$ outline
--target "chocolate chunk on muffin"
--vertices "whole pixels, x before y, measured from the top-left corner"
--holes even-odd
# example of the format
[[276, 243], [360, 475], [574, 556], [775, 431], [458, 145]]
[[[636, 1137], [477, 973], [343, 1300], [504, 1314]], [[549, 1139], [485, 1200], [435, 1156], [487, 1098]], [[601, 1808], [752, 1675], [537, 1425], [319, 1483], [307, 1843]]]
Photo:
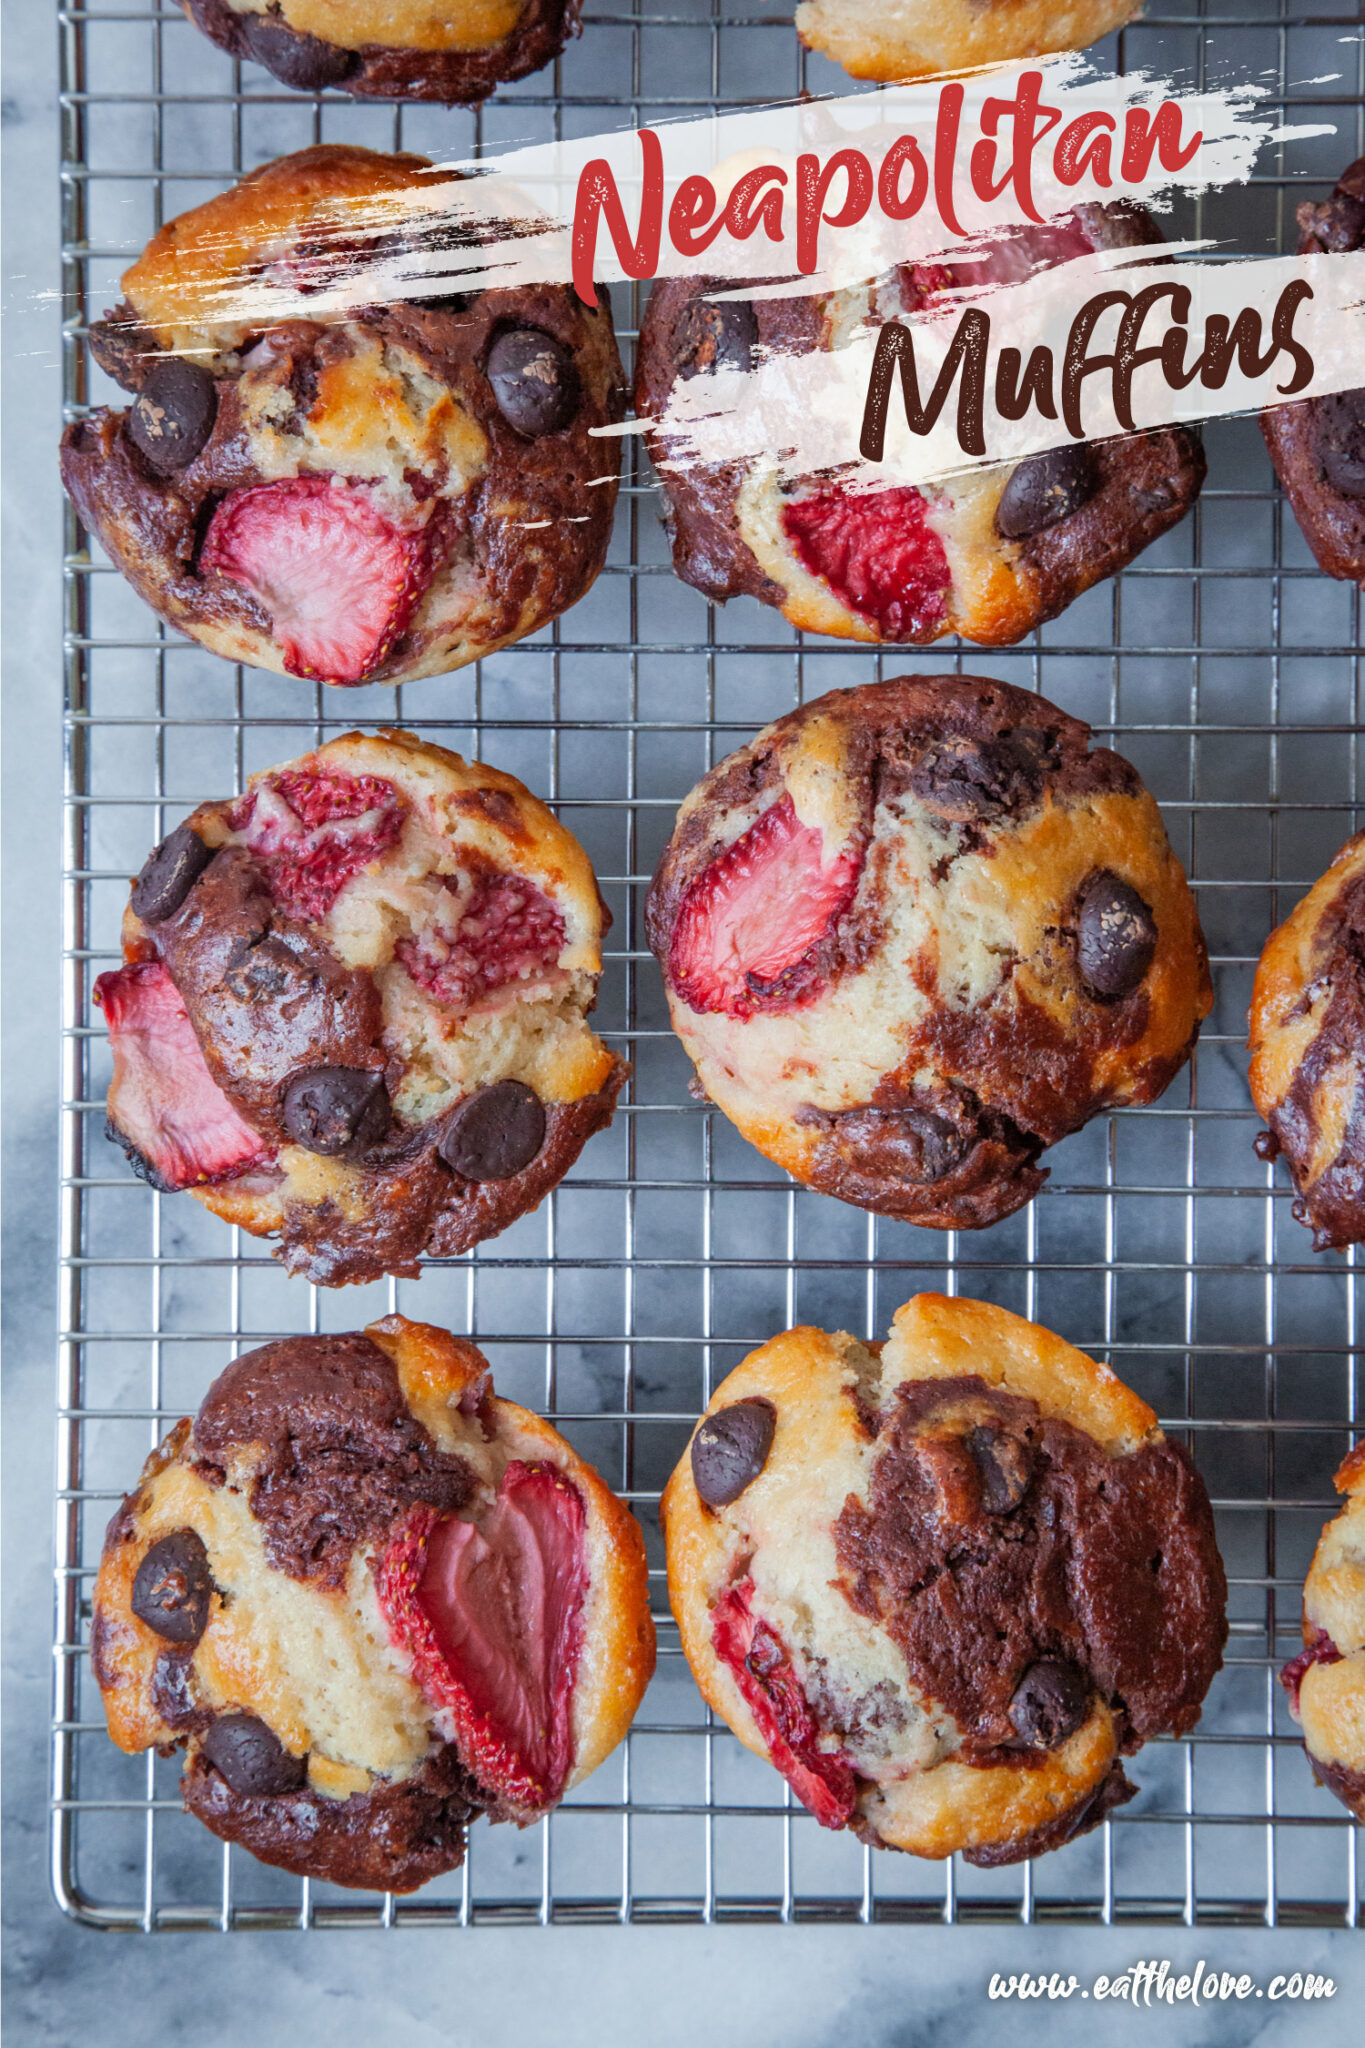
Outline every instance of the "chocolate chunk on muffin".
[[203, 804], [153, 852], [133, 887], [123, 926], [124, 966], [95, 982], [114, 1055], [107, 1128], [136, 1171], [162, 1192], [187, 1190], [222, 1219], [279, 1240], [287, 1269], [329, 1286], [418, 1271], [418, 1255], [454, 1256], [533, 1209], [561, 1179], [591, 1135], [608, 1124], [628, 1070], [590, 1030], [608, 915], [583, 848], [516, 779], [398, 732], [347, 735], [292, 763], [254, 775], [241, 798]]
[[289, 87], [312, 94], [334, 87], [351, 94], [388, 100], [470, 105], [486, 99], [500, 84], [522, 78], [554, 60], [580, 28], [581, 0], [182, 0], [187, 16], [215, 43], [233, 56], [258, 63]]
[[[704, 1697], [747, 1747], [772, 1762], [824, 1827], [853, 1830], [866, 1843], [989, 1866], [1014, 1862], [1073, 1840], [1134, 1794], [1119, 1761], [1157, 1735], [1184, 1735], [1194, 1726], [1226, 1641], [1226, 1588], [1207, 1491], [1184, 1451], [1164, 1438], [1153, 1412], [1111, 1373], [1048, 1331], [987, 1303], [920, 1294], [899, 1310], [885, 1346], [805, 1327], [780, 1334], [751, 1355], [718, 1389], [663, 1497], [670, 1593], [684, 1651]], [[712, 1484], [716, 1441], [746, 1441], [747, 1459], [725, 1458], [719, 1491]], [[760, 1409], [770, 1418], [761, 1437], [733, 1417]]]
[[940, 1229], [984, 1227], [1020, 1208], [1047, 1178], [1038, 1155], [1105, 1108], [1153, 1102], [1183, 1065], [1212, 1002], [1207, 957], [1192, 896], [1151, 797], [1130, 765], [1109, 750], [1089, 750], [1090, 729], [1039, 697], [1002, 684], [958, 677], [911, 677], [831, 693], [785, 716], [712, 771], [685, 800], [647, 901], [647, 934], [664, 973], [672, 1023], [695, 1066], [700, 1086], [760, 1151], [813, 1188], [876, 1211]]
[[1346, 1499], [1339, 1515], [1325, 1526], [1305, 1581], [1302, 1619], [1303, 1651], [1286, 1666], [1280, 1677], [1290, 1696], [1291, 1712], [1302, 1727], [1305, 1748], [1317, 1780], [1341, 1800], [1357, 1821], [1365, 1824], [1365, 1443], [1364, 1439], [1345, 1457], [1334, 1482]]
[[889, 83], [1086, 47], [1124, 25], [1138, 10], [1139, 0], [1072, 0], [1060, 7], [1056, 0], [799, 0], [794, 21], [803, 44], [837, 61], [852, 77]]
[[309, 298], [345, 286], [365, 261], [430, 247], [440, 174], [422, 158], [325, 144], [264, 165], [234, 188], [164, 226], [123, 279], [125, 301], [91, 331], [93, 355], [136, 399], [126, 412], [102, 406], [69, 426], [62, 441], [62, 478], [82, 520], [141, 597], [167, 622], [229, 660], [333, 684], [394, 683], [453, 670], [543, 628], [588, 590], [606, 557], [617, 491], [617, 447], [589, 431], [622, 419], [625, 389], [609, 310], [585, 309], [568, 288], [545, 285], [332, 310], [309, 319]]
[[90, 1650], [113, 1740], [125, 1751], [184, 1749], [184, 1804], [216, 1834], [272, 1865], [342, 1885], [407, 1892], [462, 1863], [468, 1822], [479, 1814], [524, 1825], [539, 1818], [602, 1762], [625, 1735], [655, 1664], [643, 1538], [632, 1516], [548, 1422], [493, 1393], [487, 1363], [471, 1343], [395, 1314], [355, 1335], [291, 1337], [240, 1357], [213, 1383], [197, 1417], [173, 1428], [110, 1523], [96, 1586]]
[[1365, 832], [1348, 840], [1325, 873], [1268, 939], [1256, 971], [1249, 1020], [1251, 1094], [1269, 1129], [1256, 1143], [1262, 1159], [1283, 1158], [1296, 1191], [1294, 1217], [1314, 1231], [1314, 1250], [1339, 1249], [1365, 1240]]
[[[1365, 585], [1365, 386], [1361, 387], [1269, 408], [1261, 416], [1262, 430], [1275, 468], [1300, 527], [1321, 569], [1328, 575]], [[1365, 160], [1364, 156], [1346, 168], [1328, 201], [1302, 203], [1297, 210], [1300, 255], [1345, 253], [1365, 248]]]
[[811, 632], [890, 644], [925, 644], [951, 633], [984, 645], [1010, 645], [1058, 614], [1092, 584], [1116, 573], [1188, 511], [1202, 484], [1206, 464], [1196, 434], [1178, 427], [1061, 449], [923, 486], [855, 492], [828, 475], [786, 481], [770, 459], [707, 465], [678, 448], [663, 422], [676, 383], [716, 369], [748, 369], [767, 355], [830, 351], [860, 323], [875, 327], [926, 306], [943, 290], [996, 278], [1007, 282], [1100, 248], [1147, 245], [1162, 239], [1150, 216], [1132, 204], [1080, 205], [1066, 221], [1003, 237], [982, 254], [952, 263], [905, 264], [870, 287], [821, 296], [715, 301], [707, 292], [734, 290], [733, 282], [679, 277], [655, 285], [643, 320], [637, 364], [636, 410], [653, 423], [647, 442], [662, 471], [666, 521], [678, 575], [718, 603], [745, 594], [777, 607], [794, 626]]

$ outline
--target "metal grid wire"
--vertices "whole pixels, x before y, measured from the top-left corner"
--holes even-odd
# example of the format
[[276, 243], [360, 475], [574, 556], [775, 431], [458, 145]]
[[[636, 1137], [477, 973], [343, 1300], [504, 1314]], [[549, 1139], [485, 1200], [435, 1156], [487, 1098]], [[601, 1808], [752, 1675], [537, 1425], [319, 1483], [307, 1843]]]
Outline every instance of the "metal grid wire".
[[[72, 521], [66, 584], [67, 842], [62, 1285], [55, 1659], [53, 1887], [65, 1909], [90, 1924], [139, 1928], [766, 1918], [1359, 1924], [1365, 1858], [1344, 1810], [1313, 1784], [1274, 1674], [1296, 1645], [1301, 1581], [1361, 1404], [1356, 1257], [1313, 1257], [1282, 1180], [1256, 1161], [1242, 1041], [1251, 973], [1263, 939], [1361, 818], [1359, 596], [1319, 575], [1273, 480], [1254, 420], [1209, 429], [1210, 486], [1183, 525], [1020, 649], [896, 654], [803, 638], [753, 602], [715, 612], [670, 575], [648, 463], [633, 445], [609, 565], [591, 594], [553, 629], [455, 677], [344, 694], [233, 667], [161, 630]], [[701, 1706], [667, 1615], [657, 1495], [713, 1385], [757, 1342], [798, 1319], [881, 1336], [896, 1305], [921, 1286], [987, 1297], [1043, 1321], [1115, 1366], [1192, 1448], [1213, 1492], [1232, 1591], [1230, 1652], [1196, 1733], [1142, 1753], [1139, 1799], [1090, 1838], [1023, 1868], [991, 1873], [871, 1851], [823, 1832]], [[392, 1307], [472, 1333], [490, 1355], [501, 1391], [544, 1409], [634, 1505], [648, 1532], [660, 1667], [629, 1741], [555, 1816], [527, 1833], [476, 1826], [465, 1870], [402, 1903], [294, 1880], [222, 1846], [178, 1810], [175, 1761], [122, 1757], [107, 1740], [85, 1644], [104, 1521], [150, 1446], [236, 1351], [296, 1329], [348, 1329]], [[837, 684], [954, 666], [1043, 689], [1138, 763], [1197, 887], [1219, 995], [1192, 1068], [1154, 1108], [1104, 1117], [1052, 1153], [1052, 1181], [1028, 1211], [977, 1236], [920, 1232], [797, 1189], [686, 1092], [687, 1070], [641, 937], [640, 898], [681, 797], [705, 768], [792, 704]], [[585, 841], [616, 919], [598, 1022], [635, 1064], [630, 1100], [542, 1209], [466, 1259], [430, 1267], [421, 1280], [317, 1295], [190, 1202], [163, 1199], [133, 1180], [101, 1136], [107, 1053], [89, 983], [114, 958], [127, 875], [186, 809], [354, 724], [397, 722], [521, 774]], [[223, 56], [156, 0], [61, 9], [68, 414], [109, 395], [84, 350], [86, 322], [118, 298], [116, 276], [156, 226], [272, 155], [324, 138], [461, 155], [849, 84], [832, 64], [800, 53], [786, 13], [723, 11], [719, 0], [606, 1], [561, 61], [473, 113], [303, 98]], [[1232, 0], [1199, 13], [1153, 13], [1099, 54], [1206, 83], [1257, 76], [1291, 118], [1336, 123], [1338, 135], [1281, 147], [1247, 184], [1177, 208], [1173, 226], [1255, 254], [1293, 246], [1293, 207], [1363, 149], [1361, 32], [1349, 9], [1285, 14], [1276, 0]]]

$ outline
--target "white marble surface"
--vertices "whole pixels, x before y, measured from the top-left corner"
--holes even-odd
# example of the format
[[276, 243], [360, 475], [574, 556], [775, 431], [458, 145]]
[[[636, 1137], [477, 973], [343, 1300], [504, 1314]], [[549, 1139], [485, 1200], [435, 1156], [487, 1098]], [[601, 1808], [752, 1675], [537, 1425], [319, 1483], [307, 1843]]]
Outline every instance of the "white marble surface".
[[[5, 1354], [4, 1359], [4, 2016], [22, 2048], [115, 2047], [165, 2038], [271, 2048], [338, 2039], [428, 2044], [621, 2043], [816, 2048], [816, 2043], [993, 2045], [1003, 2034], [1049, 2043], [1158, 2038], [1164, 2043], [1358, 2043], [1365, 1946], [1349, 1933], [1128, 1931], [1066, 1928], [672, 1928], [353, 1934], [114, 1937], [67, 1924], [50, 1900], [46, 1878], [53, 1376], [56, 1226], [55, 1153], [60, 754], [59, 509], [53, 452], [58, 426], [55, 26], [42, 1], [7, 18], [4, 115], [6, 276], [10, 304], [4, 373], [5, 666], [4, 671]], [[1238, 2007], [1141, 2014], [1086, 2003], [996, 2006], [985, 1995], [990, 1972], [1064, 1970], [1086, 1981], [1148, 1955], [1254, 1973], [1264, 1984], [1276, 1970], [1313, 1969], [1332, 1975], [1342, 1988], [1330, 2005], [1292, 2010], [1253, 1999]]]

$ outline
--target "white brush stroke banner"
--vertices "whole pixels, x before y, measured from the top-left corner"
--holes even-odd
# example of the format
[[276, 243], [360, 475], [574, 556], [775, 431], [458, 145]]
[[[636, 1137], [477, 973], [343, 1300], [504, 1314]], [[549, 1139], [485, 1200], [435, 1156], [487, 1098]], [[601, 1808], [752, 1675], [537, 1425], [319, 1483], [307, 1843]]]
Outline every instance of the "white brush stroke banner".
[[[678, 381], [660, 421], [668, 452], [655, 458], [664, 471], [692, 464], [757, 463], [791, 481], [832, 470], [853, 490], [921, 485], [967, 470], [1014, 461], [1078, 437], [1093, 440], [1174, 423], [1191, 423], [1365, 384], [1365, 252], [1245, 261], [1152, 263], [1125, 249], [1081, 257], [1018, 283], [953, 294], [942, 309], [911, 316], [900, 324], [912, 334], [920, 401], [928, 400], [965, 308], [972, 305], [990, 318], [984, 365], [983, 451], [967, 454], [959, 438], [960, 367], [941, 415], [927, 433], [910, 432], [898, 373], [891, 380], [882, 460], [867, 461], [859, 448], [879, 328], [857, 326], [842, 347], [806, 355], [770, 354], [749, 371], [721, 370]], [[1204, 355], [1211, 321], [1234, 338], [1249, 310], [1259, 316], [1258, 367], [1234, 350], [1222, 382], [1212, 389], [1197, 375], [1182, 389], [1173, 389], [1159, 360], [1144, 362], [1133, 372], [1127, 407], [1103, 358], [1114, 353], [1126, 307], [1112, 304], [1093, 320], [1085, 354], [1099, 366], [1080, 377], [1072, 422], [1064, 417], [1062, 373], [1078, 315], [1099, 293], [1149, 298], [1135, 346], [1151, 352], [1183, 328], [1188, 338], [1178, 353], [1183, 374]], [[1036, 347], [1051, 352], [1053, 419], [1031, 407], [1023, 419], [1003, 418], [996, 404], [1001, 350], [1015, 350], [1025, 365]], [[1285, 292], [1292, 348], [1272, 349], [1276, 308]]]
[[[1121, 77], [1094, 71], [1081, 55], [1066, 55], [854, 94], [531, 146], [488, 159], [442, 165], [420, 189], [344, 202], [309, 250], [305, 301], [286, 248], [254, 278], [225, 285], [219, 304], [199, 306], [200, 318], [257, 326], [288, 318], [340, 316], [360, 306], [444, 293], [572, 280], [575, 218], [586, 174], [611, 175], [626, 235], [640, 235], [646, 161], [657, 164], [658, 241], [628, 268], [603, 222], [595, 228], [589, 274], [610, 283], [632, 276], [790, 277], [784, 290], [836, 290], [1022, 220], [1056, 219], [1079, 204], [1127, 198], [1159, 207], [1176, 191], [1192, 193], [1245, 181], [1263, 150], [1288, 140], [1333, 133], [1331, 125], [1282, 125], [1270, 110], [1271, 84], [1182, 93], [1170, 80], [1139, 71]], [[702, 253], [675, 248], [668, 225], [687, 181], [706, 180], [721, 207], [747, 177], [756, 229], [745, 241], [721, 231]], [[1194, 142], [1187, 163], [1167, 169], [1158, 150], [1140, 167], [1140, 147], [1125, 171], [1125, 140], [1134, 121], [1140, 134], [1164, 104], [1173, 110], [1182, 145], [1167, 152], [1172, 161]], [[866, 164], [872, 195], [861, 218], [848, 220], [851, 170], [830, 165], [838, 152], [855, 152]], [[817, 265], [803, 264], [799, 196], [819, 181]], [[883, 198], [903, 213], [919, 193], [912, 215], [892, 218]], [[1072, 138], [1069, 162], [1057, 158], [1066, 134]], [[896, 177], [882, 190], [889, 155]]]

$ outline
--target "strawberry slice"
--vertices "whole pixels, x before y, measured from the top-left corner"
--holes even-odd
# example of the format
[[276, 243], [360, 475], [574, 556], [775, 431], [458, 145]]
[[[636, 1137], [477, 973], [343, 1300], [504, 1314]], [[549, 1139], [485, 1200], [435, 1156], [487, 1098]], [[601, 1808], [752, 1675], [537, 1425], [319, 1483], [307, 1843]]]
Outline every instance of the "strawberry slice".
[[714, 860], [686, 889], [677, 913], [669, 953], [670, 978], [676, 993], [694, 1010], [747, 1018], [762, 1008], [794, 1007], [817, 996], [825, 984], [812, 953], [831, 930], [854, 896], [864, 851], [861, 841], [822, 867], [823, 831], [800, 823], [789, 795], [765, 811], [739, 840]]
[[415, 1679], [428, 1699], [449, 1716], [463, 1760], [482, 1785], [515, 1808], [529, 1813], [552, 1805], [561, 1796], [573, 1757], [571, 1708], [583, 1640], [583, 1607], [587, 1586], [584, 1499], [553, 1465], [514, 1461], [507, 1466], [493, 1503], [476, 1522], [415, 1509], [402, 1535], [376, 1564], [376, 1588], [392, 1641], [411, 1659]]
[[946, 594], [952, 579], [942, 542], [927, 522], [925, 498], [911, 486], [870, 493], [855, 493], [836, 487], [788, 503], [783, 510], [783, 526], [806, 570], [826, 581], [849, 608], [872, 622], [886, 641], [918, 641], [933, 637], [947, 622]]
[[180, 994], [163, 966], [153, 961], [102, 974], [93, 993], [107, 1020], [114, 1072], [109, 1091], [107, 1134], [123, 1147], [134, 1170], [163, 1193], [231, 1179], [267, 1162], [274, 1154], [212, 1079]]
[[752, 1613], [753, 1582], [747, 1578], [730, 1587], [712, 1610], [712, 1641], [717, 1654], [733, 1674], [768, 1747], [771, 1760], [821, 1826], [836, 1830], [845, 1827], [855, 1808], [857, 1789], [854, 1771], [843, 1753], [820, 1748], [820, 1731], [788, 1654], [776, 1633]]
[[936, 262], [899, 265], [902, 296], [908, 311], [924, 307], [939, 293], [948, 289], [1008, 285], [1024, 280], [1036, 273], [1093, 252], [1097, 245], [1071, 215], [1055, 221], [1020, 225], [956, 255], [951, 263]]
[[324, 918], [344, 886], [399, 839], [408, 809], [398, 789], [386, 779], [371, 775], [354, 776], [327, 763], [272, 772], [258, 780], [228, 815], [229, 825], [262, 861], [273, 897], [292, 915], [313, 920]]
[[524, 984], [521, 993], [542, 992], [555, 972], [565, 936], [564, 918], [543, 890], [519, 875], [504, 873], [479, 878], [462, 910], [452, 893], [449, 919], [397, 944], [395, 954], [415, 982], [439, 1000], [463, 1011], [511, 983]]
[[1329, 1664], [1342, 1660], [1342, 1654], [1326, 1631], [1318, 1629], [1315, 1633], [1314, 1641], [1286, 1664], [1279, 1675], [1281, 1683], [1288, 1693], [1291, 1712], [1297, 1720], [1300, 1710], [1300, 1691], [1307, 1671], [1318, 1662]]
[[202, 568], [245, 587], [266, 611], [289, 673], [343, 685], [360, 684], [379, 668], [408, 627], [431, 576], [431, 555], [426, 532], [401, 529], [382, 513], [369, 486], [312, 474], [229, 493], [213, 514], [202, 549]]

